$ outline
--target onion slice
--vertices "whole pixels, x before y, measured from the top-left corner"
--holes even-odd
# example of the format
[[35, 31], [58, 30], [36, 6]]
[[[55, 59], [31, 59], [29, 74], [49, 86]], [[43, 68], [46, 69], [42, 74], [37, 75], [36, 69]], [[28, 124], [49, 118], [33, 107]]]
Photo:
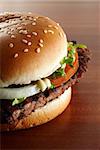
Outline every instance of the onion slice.
[[0, 88], [0, 99], [6, 99], [10, 100], [11, 98], [11, 100], [16, 98], [20, 99], [21, 98], [28, 97], [36, 94], [40, 92], [40, 89], [36, 84], [34, 85], [31, 84], [23, 87], [17, 88]]

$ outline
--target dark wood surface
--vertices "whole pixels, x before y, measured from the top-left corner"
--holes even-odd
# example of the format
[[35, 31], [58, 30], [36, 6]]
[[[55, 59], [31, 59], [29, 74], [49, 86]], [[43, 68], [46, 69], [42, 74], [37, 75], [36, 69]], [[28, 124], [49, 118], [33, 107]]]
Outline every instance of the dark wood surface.
[[97, 2], [58, 2], [60, 3], [52, 2], [43, 3], [39, 2], [27, 3], [28, 2], [22, 3], [6, 3], [0, 2], [0, 11], [34, 11], [48, 16], [56, 20], [61, 23], [69, 38], [73, 40], [87, 44], [92, 53], [92, 57], [89, 66], [89, 70], [84, 76], [80, 83], [74, 86], [73, 89], [72, 99], [70, 104], [66, 110], [58, 117], [50, 122], [46, 124], [33, 128], [27, 130], [4, 133], [1, 134], [1, 149], [30, 149], [47, 149], [45, 150], [52, 149], [77, 149], [81, 150], [83, 149], [87, 149], [100, 150], [100, 90], [100, 33], [100, 12], [99, 1]]

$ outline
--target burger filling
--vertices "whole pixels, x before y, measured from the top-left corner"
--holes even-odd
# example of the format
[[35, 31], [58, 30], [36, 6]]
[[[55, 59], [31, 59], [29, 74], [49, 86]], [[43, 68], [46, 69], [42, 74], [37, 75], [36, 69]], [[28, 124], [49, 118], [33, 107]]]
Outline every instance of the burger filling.
[[[77, 44], [73, 42], [69, 42], [68, 47], [68, 56], [64, 57], [61, 61], [61, 67], [57, 70], [50, 76], [48, 78], [42, 79], [36, 82], [34, 85], [32, 84], [26, 86], [14, 88], [15, 87], [9, 88], [1, 88], [0, 91], [2, 93], [0, 98], [1, 107], [0, 109], [1, 119], [0, 117], [1, 123], [9, 123], [11, 124], [16, 122], [22, 118], [29, 115], [31, 112], [38, 108], [43, 106], [48, 102], [56, 98], [62, 94], [67, 89], [78, 81], [82, 74], [86, 71], [87, 67], [87, 63], [89, 60], [89, 52], [86, 46], [81, 44]], [[1, 98], [5, 96], [5, 92], [7, 96], [5, 99]], [[15, 96], [16, 94], [16, 97], [12, 97]]]

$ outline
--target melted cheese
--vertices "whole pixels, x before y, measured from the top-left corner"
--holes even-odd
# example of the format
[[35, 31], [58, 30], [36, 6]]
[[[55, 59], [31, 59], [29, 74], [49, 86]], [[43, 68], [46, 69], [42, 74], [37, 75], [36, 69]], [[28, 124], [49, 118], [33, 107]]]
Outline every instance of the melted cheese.
[[45, 78], [44, 80], [39, 80], [37, 83], [38, 87], [40, 88], [42, 92], [46, 90], [46, 88], [50, 88], [51, 87], [51, 83], [49, 79]]

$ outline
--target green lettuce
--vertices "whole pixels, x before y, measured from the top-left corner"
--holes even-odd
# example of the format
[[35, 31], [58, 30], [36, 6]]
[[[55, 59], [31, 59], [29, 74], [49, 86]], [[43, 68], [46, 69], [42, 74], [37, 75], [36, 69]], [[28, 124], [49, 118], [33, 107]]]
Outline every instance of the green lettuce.
[[65, 74], [65, 68], [67, 64], [71, 67], [73, 67], [73, 63], [75, 60], [75, 53], [77, 48], [83, 48], [81, 49], [87, 48], [87, 46], [83, 44], [75, 44], [72, 42], [68, 42], [68, 49], [70, 49], [68, 52], [68, 56], [66, 56], [62, 59], [60, 63], [61, 65], [61, 67], [55, 71], [52, 75], [52, 78], [54, 78], [58, 76], [64, 76]]
[[23, 97], [25, 98], [18, 98], [20, 99], [17, 98], [13, 99], [12, 102], [12, 106], [13, 106], [22, 102], [27, 98]]

